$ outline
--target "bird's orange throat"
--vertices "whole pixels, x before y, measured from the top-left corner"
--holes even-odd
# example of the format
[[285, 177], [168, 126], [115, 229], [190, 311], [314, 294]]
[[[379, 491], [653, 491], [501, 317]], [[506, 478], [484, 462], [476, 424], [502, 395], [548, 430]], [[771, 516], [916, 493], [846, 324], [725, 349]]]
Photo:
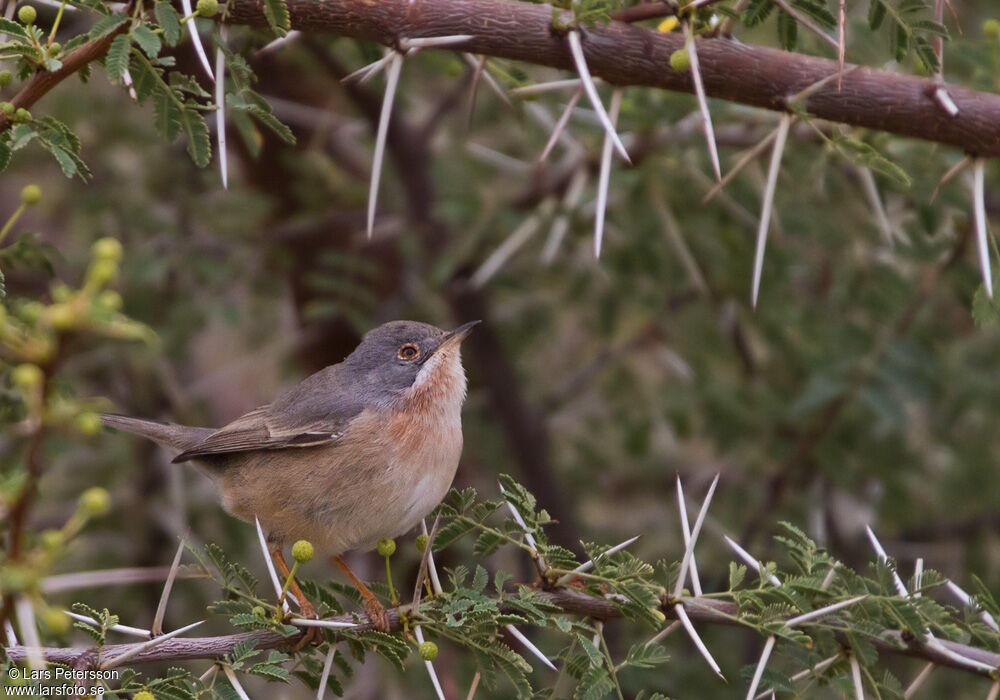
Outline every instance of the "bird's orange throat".
[[461, 362], [460, 347], [458, 343], [453, 344], [446, 341], [426, 362], [420, 370], [413, 384], [402, 396], [400, 410], [407, 412], [412, 411], [420, 412], [440, 410], [459, 409], [466, 396], [467, 381], [464, 369]]

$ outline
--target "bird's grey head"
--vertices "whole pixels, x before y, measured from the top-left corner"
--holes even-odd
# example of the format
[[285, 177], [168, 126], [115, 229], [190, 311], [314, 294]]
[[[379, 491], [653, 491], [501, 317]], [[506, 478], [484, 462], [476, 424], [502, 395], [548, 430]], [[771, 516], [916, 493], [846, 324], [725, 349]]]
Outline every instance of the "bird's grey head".
[[[355, 350], [345, 360], [344, 364], [354, 370], [367, 386], [369, 396], [380, 395], [384, 401], [391, 401], [426, 380], [444, 374], [438, 369], [448, 369], [440, 365], [442, 358], [447, 356], [450, 364], [455, 364], [458, 371], [462, 371], [457, 348], [478, 321], [467, 323], [449, 332], [425, 323], [401, 320], [383, 324], [368, 332]], [[461, 390], [464, 396], [464, 373]]]

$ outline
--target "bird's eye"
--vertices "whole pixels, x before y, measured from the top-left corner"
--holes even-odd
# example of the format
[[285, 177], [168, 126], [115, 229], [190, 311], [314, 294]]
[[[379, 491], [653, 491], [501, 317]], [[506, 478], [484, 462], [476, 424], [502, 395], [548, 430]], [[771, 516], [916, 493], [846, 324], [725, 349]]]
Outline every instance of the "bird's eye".
[[400, 347], [397, 354], [398, 358], [405, 361], [411, 361], [416, 359], [420, 354], [420, 350], [415, 344], [407, 343]]

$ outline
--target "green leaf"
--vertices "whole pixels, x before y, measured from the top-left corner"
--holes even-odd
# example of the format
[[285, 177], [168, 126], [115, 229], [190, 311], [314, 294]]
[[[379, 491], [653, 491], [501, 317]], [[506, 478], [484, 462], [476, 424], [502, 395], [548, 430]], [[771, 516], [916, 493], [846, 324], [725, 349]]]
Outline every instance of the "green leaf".
[[174, 139], [180, 131], [183, 110], [176, 97], [169, 89], [158, 86], [153, 95], [154, 117], [154, 123], [157, 129], [164, 139], [169, 141]]
[[743, 21], [746, 26], [751, 27], [762, 23], [770, 14], [774, 8], [773, 0], [752, 0], [743, 15]]
[[154, 59], [158, 55], [162, 47], [160, 37], [148, 27], [144, 25], [140, 25], [133, 28], [130, 33], [131, 37], [146, 55]]
[[985, 286], [981, 284], [974, 294], [971, 311], [973, 320], [976, 326], [982, 328], [996, 323], [1000, 318], [1000, 297], [994, 296], [991, 300], [986, 291]]
[[787, 51], [791, 51], [795, 49], [797, 42], [797, 23], [794, 18], [783, 10], [778, 13], [777, 28], [780, 46]]
[[905, 58], [909, 50], [910, 40], [910, 34], [907, 26], [897, 22], [894, 27], [892, 33], [892, 40], [891, 44], [894, 57], [897, 62], [902, 62]]
[[27, 39], [28, 35], [22, 25], [18, 23], [8, 19], [0, 17], [0, 33], [21, 38]]
[[181, 111], [181, 125], [188, 142], [188, 151], [195, 164], [199, 167], [207, 166], [211, 158], [211, 146], [208, 128], [201, 113], [193, 109], [187, 107]]
[[917, 56], [927, 72], [931, 74], [936, 74], [939, 68], [939, 60], [935, 52], [931, 43], [924, 37], [916, 37], [914, 41], [914, 49]]
[[105, 69], [110, 80], [114, 83], [121, 82], [125, 73], [128, 69], [131, 46], [131, 41], [129, 36], [123, 34], [115, 37], [110, 46], [105, 61]]
[[270, 28], [280, 37], [285, 36], [290, 28], [290, 18], [288, 8], [285, 0], [264, 0], [264, 13]]
[[118, 13], [104, 17], [96, 22], [88, 34], [89, 38], [92, 40], [100, 39], [108, 35], [129, 20], [129, 15]]
[[169, 46], [176, 46], [180, 41], [182, 34], [182, 29], [179, 15], [170, 3], [161, 0], [155, 3], [154, 10], [156, 20], [162, 30], [163, 41]]
[[869, 28], [873, 31], [879, 30], [886, 16], [887, 10], [883, 0], [872, 0], [869, 7], [868, 18]]

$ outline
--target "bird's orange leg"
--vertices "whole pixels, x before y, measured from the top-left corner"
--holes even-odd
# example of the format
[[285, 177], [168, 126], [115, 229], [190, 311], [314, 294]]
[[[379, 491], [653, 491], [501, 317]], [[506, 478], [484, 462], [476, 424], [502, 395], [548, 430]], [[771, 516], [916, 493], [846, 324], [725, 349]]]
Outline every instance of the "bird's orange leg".
[[382, 632], [386, 633], [390, 631], [389, 617], [385, 607], [374, 594], [351, 570], [341, 557], [335, 556], [331, 560], [347, 577], [363, 598], [366, 612], [373, 625]]
[[[300, 616], [307, 618], [317, 618], [318, 616], [314, 608], [293, 577], [290, 582], [289, 588], [299, 603]], [[307, 627], [305, 631], [294, 648], [295, 652], [308, 644], [319, 644], [325, 639], [321, 629], [314, 627]], [[288, 580], [290, 573], [280, 545], [272, 544], [269, 548], [272, 558], [278, 567], [284, 580]]]

